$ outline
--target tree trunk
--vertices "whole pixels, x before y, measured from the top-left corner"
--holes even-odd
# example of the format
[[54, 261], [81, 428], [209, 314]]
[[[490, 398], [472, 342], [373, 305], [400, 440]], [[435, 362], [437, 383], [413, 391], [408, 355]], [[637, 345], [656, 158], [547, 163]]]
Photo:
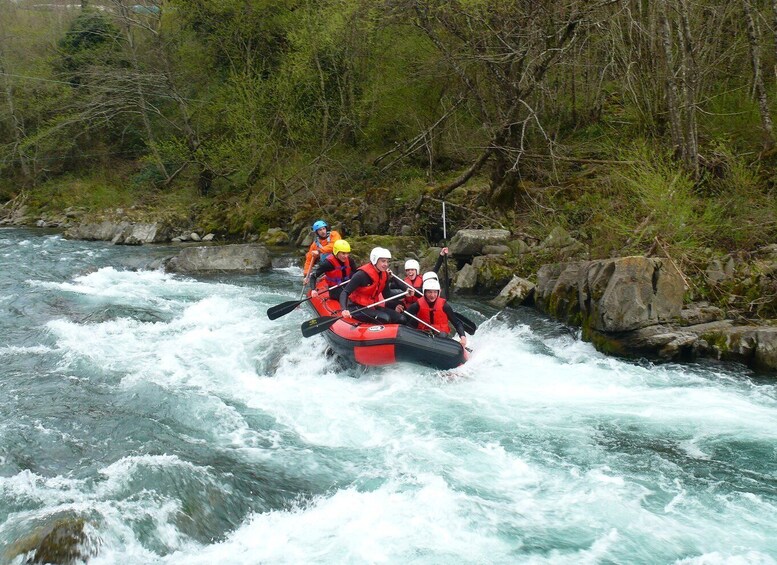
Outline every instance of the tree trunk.
[[328, 131], [330, 118], [330, 110], [327, 95], [325, 77], [317, 51], [314, 56], [316, 66], [319, 78], [319, 83], [321, 90], [321, 96], [320, 98], [323, 112], [321, 134], [321, 148], [323, 149], [327, 146], [327, 142], [329, 133]]
[[682, 134], [681, 117], [678, 89], [674, 73], [674, 61], [672, 51], [672, 34], [670, 22], [668, 16], [668, 9], [667, 0], [660, 0], [661, 6], [659, 15], [660, 21], [660, 30], [662, 43], [664, 54], [666, 89], [667, 107], [670, 119], [670, 127], [673, 145], [677, 156], [682, 156], [685, 145]]
[[681, 55], [683, 80], [683, 136], [685, 143], [683, 155], [686, 168], [693, 174], [694, 178], [698, 178], [699, 172], [698, 145], [698, 129], [696, 117], [696, 97], [698, 85], [698, 75], [693, 50], [694, 44], [691, 37], [688, 8], [686, 0], [679, 0], [680, 13], [681, 45], [680, 51]]
[[14, 145], [13, 154], [18, 155], [20, 165], [25, 181], [29, 182], [32, 181], [32, 175], [22, 145], [25, 138], [24, 122], [17, 112], [15, 104], [13, 87], [6, 73], [2, 58], [2, 53], [0, 53], [0, 73], [3, 77], [5, 96], [9, 114], [12, 122], [12, 128], [14, 135]]
[[774, 145], [773, 125], [770, 115], [767, 94], [761, 71], [759, 36], [749, 0], [742, 0], [742, 3], [747, 26], [748, 41], [750, 49], [751, 63], [753, 70], [754, 91], [758, 102], [762, 126], [765, 134], [764, 145], [764, 149], [771, 149]]
[[775, 61], [774, 66], [774, 70], [775, 78], [777, 78], [777, 0], [772, 0], [773, 21], [774, 39], [774, 57]]

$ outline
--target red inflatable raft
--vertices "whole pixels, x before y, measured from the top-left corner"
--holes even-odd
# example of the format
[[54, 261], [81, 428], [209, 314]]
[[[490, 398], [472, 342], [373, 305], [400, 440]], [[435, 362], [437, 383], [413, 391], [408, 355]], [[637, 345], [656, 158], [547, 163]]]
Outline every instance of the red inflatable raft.
[[[363, 365], [376, 366], [404, 362], [415, 363], [439, 369], [451, 369], [464, 363], [468, 357], [468, 353], [457, 340], [449, 338], [434, 337], [425, 332], [399, 324], [378, 325], [340, 319], [322, 332], [335, 353]], [[308, 301], [317, 316], [335, 316], [340, 314], [339, 302], [329, 299], [326, 293]]]

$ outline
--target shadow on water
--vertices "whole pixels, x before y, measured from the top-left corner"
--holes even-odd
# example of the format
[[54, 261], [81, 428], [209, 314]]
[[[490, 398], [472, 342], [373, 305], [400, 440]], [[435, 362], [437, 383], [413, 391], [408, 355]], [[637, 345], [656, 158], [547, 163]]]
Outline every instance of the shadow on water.
[[80, 324], [95, 323], [100, 323], [118, 319], [130, 319], [145, 323], [169, 322], [175, 317], [173, 313], [165, 313], [158, 310], [124, 305], [110, 305], [74, 318], [74, 321]]

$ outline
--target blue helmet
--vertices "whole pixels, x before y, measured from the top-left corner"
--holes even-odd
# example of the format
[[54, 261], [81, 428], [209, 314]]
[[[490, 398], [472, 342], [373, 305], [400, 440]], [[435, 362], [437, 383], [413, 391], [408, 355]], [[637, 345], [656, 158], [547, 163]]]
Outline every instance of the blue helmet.
[[313, 223], [312, 227], [312, 231], [316, 231], [319, 229], [323, 228], [327, 228], [330, 226], [323, 220], [318, 220]]

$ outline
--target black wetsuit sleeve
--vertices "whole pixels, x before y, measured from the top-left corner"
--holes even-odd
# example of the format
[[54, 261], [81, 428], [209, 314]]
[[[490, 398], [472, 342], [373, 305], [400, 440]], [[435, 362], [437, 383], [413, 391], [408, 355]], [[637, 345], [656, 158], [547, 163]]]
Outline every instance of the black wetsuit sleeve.
[[311, 267], [310, 274], [307, 285], [311, 289], [315, 289], [317, 282], [318, 278], [326, 272], [335, 267], [328, 261], [323, 261], [314, 268]]
[[463, 324], [459, 318], [455, 314], [451, 306], [446, 302], [443, 307], [443, 311], [447, 314], [449, 320], [453, 325], [457, 332], [459, 336], [464, 336], [465, 332]]
[[433, 268], [433, 272], [438, 273], [443, 263], [445, 255], [438, 255], [438, 257], [435, 264]]
[[369, 275], [364, 271], [356, 271], [348, 283], [344, 288], [340, 295], [340, 303], [341, 309], [347, 309], [347, 304], [348, 296], [356, 289], [363, 286], [368, 286], [371, 282]]
[[404, 291], [406, 290], [406, 286], [393, 277], [390, 276], [387, 287], [392, 290], [400, 290]]
[[335, 269], [335, 265], [333, 265], [330, 261], [326, 260], [319, 264], [316, 268], [313, 273], [312, 280], [317, 280], [320, 276], [329, 271]]

